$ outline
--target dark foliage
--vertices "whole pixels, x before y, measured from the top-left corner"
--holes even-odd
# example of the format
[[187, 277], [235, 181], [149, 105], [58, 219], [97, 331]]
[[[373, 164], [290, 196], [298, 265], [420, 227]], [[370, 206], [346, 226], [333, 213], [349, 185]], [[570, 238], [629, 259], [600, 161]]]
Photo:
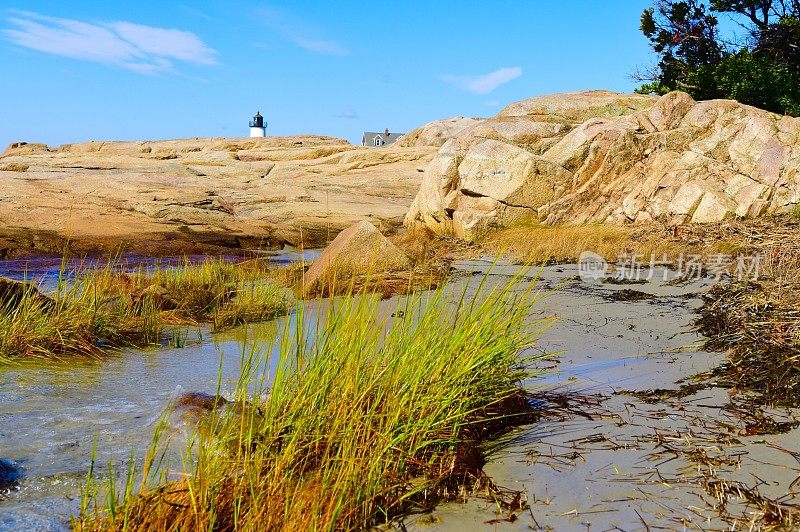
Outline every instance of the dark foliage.
[[[697, 99], [728, 98], [775, 112], [796, 116], [800, 115], [800, 0], [657, 0], [655, 6], [643, 11], [641, 19], [641, 29], [659, 58], [654, 70], [638, 77], [645, 82], [637, 92], [662, 94], [673, 90], [684, 90]], [[720, 17], [732, 20], [742, 31], [732, 41], [721, 38], [719, 29]]]

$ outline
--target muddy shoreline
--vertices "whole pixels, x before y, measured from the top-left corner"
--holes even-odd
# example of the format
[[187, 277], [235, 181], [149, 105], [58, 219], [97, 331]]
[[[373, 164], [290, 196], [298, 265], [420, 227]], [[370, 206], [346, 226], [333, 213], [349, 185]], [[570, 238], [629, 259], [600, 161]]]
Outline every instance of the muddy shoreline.
[[[795, 526], [800, 503], [800, 428], [800, 409], [771, 407], [708, 377], [729, 360], [726, 353], [705, 350], [706, 340], [695, 325], [704, 303], [701, 298], [714, 283], [709, 277], [678, 285], [656, 282], [640, 283], [633, 288], [647, 296], [627, 300], [614, 296], [632, 288], [611, 283], [588, 284], [577, 278], [574, 264], [543, 268], [540, 279], [543, 290], [554, 290], [541, 304], [541, 313], [560, 317], [552, 329], [546, 332], [536, 349], [561, 353], [553, 365], [554, 372], [532, 383], [537, 391], [560, 394], [571, 408], [554, 407], [536, 424], [520, 428], [491, 448], [485, 471], [498, 487], [526, 502], [514, 508], [484, 493], [398, 522], [395, 529], [456, 531], [491, 526], [498, 530], [633, 530], [672, 529], [720, 530]], [[474, 272], [487, 271], [491, 264], [473, 262], [467, 267]]]

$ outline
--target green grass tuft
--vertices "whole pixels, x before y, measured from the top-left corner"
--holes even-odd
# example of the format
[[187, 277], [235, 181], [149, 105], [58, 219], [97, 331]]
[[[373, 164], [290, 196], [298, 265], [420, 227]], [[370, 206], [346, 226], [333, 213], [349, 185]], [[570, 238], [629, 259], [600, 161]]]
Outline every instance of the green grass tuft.
[[80, 272], [74, 281], [61, 280], [48, 301], [32, 288], [18, 301], [10, 302], [0, 310], [0, 362], [26, 356], [56, 357], [71, 354], [88, 355], [98, 354], [104, 347], [152, 344], [161, 341], [166, 325], [191, 325], [207, 321], [217, 328], [237, 325], [245, 322], [266, 320], [285, 313], [288, 308], [288, 293], [269, 278], [270, 272], [258, 262], [235, 264], [219, 260], [210, 259], [198, 264], [187, 261], [182, 265], [125, 273], [116, 272], [113, 264]]
[[[158, 434], [144, 463], [138, 490], [114, 488], [123, 494], [88, 504], [73, 526], [87, 530], [347, 530], [367, 528], [443, 499], [456, 497], [474, 486], [484, 463], [480, 444], [532, 415], [522, 383], [532, 376], [531, 359], [521, 355], [547, 324], [546, 320], [530, 321], [530, 308], [536, 298], [531, 285], [518, 292], [521, 281], [515, 279], [506, 286], [489, 290], [482, 282], [478, 294], [454, 294], [444, 290], [407, 296], [390, 317], [374, 296], [355, 295], [332, 299], [317, 315], [307, 316], [301, 307], [287, 323], [279, 342], [279, 358], [273, 367], [267, 367], [266, 347], [246, 355], [235, 401], [227, 403], [224, 415], [209, 414], [210, 429], [200, 431], [192, 452], [187, 454], [180, 480], [165, 481], [168, 465], [156, 466], [164, 443]], [[266, 375], [271, 375], [270, 389], [265, 388]]]

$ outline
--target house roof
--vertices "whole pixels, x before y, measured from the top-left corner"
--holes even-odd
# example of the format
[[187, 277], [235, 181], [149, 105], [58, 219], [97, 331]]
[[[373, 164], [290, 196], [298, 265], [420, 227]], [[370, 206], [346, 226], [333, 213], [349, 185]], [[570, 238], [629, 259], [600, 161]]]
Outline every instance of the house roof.
[[384, 132], [364, 132], [362, 138], [362, 142], [372, 146], [375, 137], [380, 136], [387, 145], [395, 142], [398, 138], [405, 133], [394, 133], [390, 132], [387, 136]]

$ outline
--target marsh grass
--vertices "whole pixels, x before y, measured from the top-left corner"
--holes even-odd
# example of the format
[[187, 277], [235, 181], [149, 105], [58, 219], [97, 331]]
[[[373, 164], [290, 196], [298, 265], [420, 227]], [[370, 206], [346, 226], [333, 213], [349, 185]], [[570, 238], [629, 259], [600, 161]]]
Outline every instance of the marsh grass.
[[152, 271], [141, 271], [127, 275], [127, 280], [133, 293], [139, 297], [154, 297], [164, 310], [173, 311], [181, 318], [202, 322], [210, 322], [217, 328], [227, 327], [255, 321], [264, 321], [286, 312], [288, 303], [287, 294], [272, 278], [273, 273], [266, 261], [252, 260], [241, 263], [234, 263], [219, 259], [210, 259], [198, 264], [187, 261], [176, 267], [157, 267]]
[[117, 272], [114, 261], [105, 266], [80, 269], [73, 279], [67, 279], [64, 267], [54, 292], [44, 297], [31, 285], [19, 301], [8, 302], [0, 311], [0, 360], [8, 361], [23, 356], [57, 357], [65, 355], [95, 355], [104, 348], [131, 345], [140, 346], [160, 342], [166, 325], [190, 325], [209, 322], [216, 328], [269, 319], [286, 312], [289, 303], [286, 291], [270, 279], [267, 267], [261, 264], [243, 266], [220, 260], [209, 259], [201, 263], [186, 262], [175, 266], [161, 266], [124, 273]]
[[520, 354], [549, 322], [529, 320], [530, 308], [536, 299], [532, 283], [520, 290], [520, 277], [505, 286], [490, 288], [485, 281], [473, 292], [438, 291], [405, 297], [392, 312], [374, 296], [353, 295], [320, 302], [312, 317], [300, 306], [280, 336], [277, 361], [270, 367], [264, 355], [269, 349], [255, 350], [242, 357], [241, 379], [234, 395], [238, 408], [229, 408], [226, 415], [210, 416], [211, 429], [199, 431], [184, 463], [184, 472], [171, 477], [161, 459], [165, 445], [160, 431], [136, 476], [126, 472], [116, 484], [106, 482], [105, 499], [90, 478], [85, 492], [90, 495], [73, 527], [82, 530], [345, 530], [369, 528], [411, 511], [428, 509], [439, 500], [462, 496], [480, 482], [483, 457], [481, 444], [514, 425], [531, 420], [531, 408], [521, 383], [533, 376], [532, 359]]
[[732, 232], [724, 233], [720, 230], [714, 237], [706, 238], [707, 234], [714, 231], [707, 225], [715, 225], [714, 229], [720, 229], [719, 224], [696, 224], [674, 227], [669, 227], [655, 224], [636, 226], [597, 224], [544, 226], [535, 223], [496, 231], [480, 242], [481, 247], [490, 254], [502, 253], [509, 258], [522, 263], [555, 262], [575, 262], [583, 251], [590, 251], [598, 254], [613, 263], [621, 257], [636, 255], [645, 260], [653, 256], [656, 260], [666, 256], [674, 260], [681, 255], [693, 254], [736, 253], [742, 249], [744, 239]]

